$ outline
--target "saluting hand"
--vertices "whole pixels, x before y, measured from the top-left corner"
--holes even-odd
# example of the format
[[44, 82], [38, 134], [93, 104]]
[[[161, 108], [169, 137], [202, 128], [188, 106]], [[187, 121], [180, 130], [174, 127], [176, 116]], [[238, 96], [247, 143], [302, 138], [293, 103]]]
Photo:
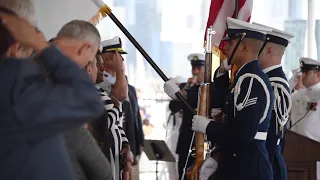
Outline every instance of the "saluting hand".
[[110, 56], [108, 56], [108, 58], [106, 62], [110, 68], [116, 72], [118, 72], [123, 69], [123, 59], [119, 53], [117, 52], [110, 54]]
[[40, 32], [27, 20], [14, 15], [10, 15], [2, 12], [0, 14], [1, 22], [8, 30], [13, 38], [18, 42], [25, 46], [33, 48], [35, 51], [40, 52], [44, 49], [49, 46], [49, 44], [46, 40], [43, 34]]

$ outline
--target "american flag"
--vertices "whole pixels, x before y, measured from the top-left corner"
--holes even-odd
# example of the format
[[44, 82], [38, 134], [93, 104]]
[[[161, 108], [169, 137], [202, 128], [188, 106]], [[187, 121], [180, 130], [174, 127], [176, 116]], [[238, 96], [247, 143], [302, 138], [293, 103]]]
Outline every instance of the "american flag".
[[[215, 46], [219, 46], [221, 42], [221, 40], [225, 35], [226, 25], [226, 21], [227, 17], [231, 17], [235, 18], [236, 14], [235, 12], [236, 10], [236, 1], [238, 1], [238, 15], [237, 19], [249, 22], [251, 17], [252, 10], [253, 4], [253, 0], [211, 0], [211, 2], [209, 14], [206, 29], [213, 25], [213, 29], [217, 32], [216, 33], [213, 37], [212, 41]], [[206, 33], [204, 37], [206, 41]], [[220, 47], [222, 50], [221, 46]]]
[[[236, 18], [236, 10], [239, 10], [238, 11], [238, 15], [237, 19], [248, 22], [250, 21], [253, 5], [253, 0], [211, 0], [210, 9], [207, 24], [206, 29], [213, 25], [213, 30], [217, 32], [216, 33], [212, 38], [213, 45], [217, 46], [218, 47], [223, 51], [224, 51], [225, 42], [221, 42], [221, 40], [226, 34], [226, 23], [227, 17], [231, 17]], [[231, 79], [232, 81], [237, 70], [237, 66], [233, 66], [231, 72]], [[204, 41], [206, 41], [206, 30], [205, 32]], [[237, 9], [236, 9], [236, 5], [238, 5]]]

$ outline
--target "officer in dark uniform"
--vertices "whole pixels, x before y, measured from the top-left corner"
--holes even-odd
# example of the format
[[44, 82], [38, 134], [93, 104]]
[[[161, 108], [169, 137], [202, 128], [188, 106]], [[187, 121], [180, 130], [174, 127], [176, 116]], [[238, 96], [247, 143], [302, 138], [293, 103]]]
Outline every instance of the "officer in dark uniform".
[[[183, 103], [176, 99], [170, 101], [169, 107], [171, 112], [177, 112], [183, 110], [182, 124], [181, 124], [178, 142], [177, 146], [176, 153], [179, 154], [178, 166], [179, 176], [179, 180], [181, 178], [188, 154], [189, 150], [190, 143], [192, 138], [193, 132], [191, 128], [193, 113], [185, 107]], [[186, 93], [188, 103], [195, 109], [197, 108], [198, 94], [198, 90], [203, 79], [204, 75], [205, 55], [200, 53], [193, 53], [188, 56], [188, 59], [191, 63], [192, 69], [192, 77], [188, 79], [188, 82], [179, 84], [180, 89], [185, 91]], [[187, 168], [191, 166], [194, 161], [194, 157], [189, 157]], [[173, 84], [175, 82], [172, 80]]]
[[273, 180], [272, 168], [268, 158], [268, 153], [265, 147], [271, 116], [271, 109], [274, 99], [271, 85], [266, 74], [262, 70], [257, 59], [260, 50], [266, 37], [266, 33], [272, 30], [228, 17], [227, 20], [228, 30], [227, 28], [228, 36], [223, 40], [228, 40], [228, 48], [226, 53], [229, 63], [234, 64], [238, 67], [240, 67], [230, 88], [229, 93], [226, 99], [224, 110], [224, 122], [219, 122], [209, 118], [197, 115], [193, 116], [192, 130], [207, 134], [208, 139], [216, 143], [219, 147], [220, 158], [218, 162], [219, 164], [216, 173], [216, 180]]
[[[267, 139], [266, 145], [269, 155], [269, 159], [272, 164], [274, 180], [287, 180], [287, 171], [285, 163], [282, 155], [284, 148], [284, 137], [286, 130], [286, 126], [290, 116], [290, 112], [292, 107], [292, 103], [289, 84], [283, 71], [281, 64], [281, 60], [285, 50], [290, 40], [295, 36], [291, 34], [274, 28], [272, 28], [272, 31], [267, 34], [264, 48], [261, 50], [261, 54], [259, 56], [259, 60], [261, 67], [265, 70], [263, 70], [268, 76], [270, 81], [273, 88], [275, 99], [273, 106], [271, 119]], [[268, 27], [260, 24], [254, 23], [261, 26]]]

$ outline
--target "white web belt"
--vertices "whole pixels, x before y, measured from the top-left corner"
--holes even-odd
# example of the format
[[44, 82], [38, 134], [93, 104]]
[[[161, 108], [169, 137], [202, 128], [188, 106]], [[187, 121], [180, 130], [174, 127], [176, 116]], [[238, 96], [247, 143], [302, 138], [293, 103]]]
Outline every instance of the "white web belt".
[[257, 132], [254, 138], [256, 140], [266, 140], [267, 138], [267, 132]]

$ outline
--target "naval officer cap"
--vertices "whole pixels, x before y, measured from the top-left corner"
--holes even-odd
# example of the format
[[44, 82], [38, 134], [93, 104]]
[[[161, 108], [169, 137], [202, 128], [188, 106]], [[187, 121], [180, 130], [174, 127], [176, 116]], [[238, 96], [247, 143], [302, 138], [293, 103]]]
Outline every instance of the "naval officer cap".
[[122, 46], [122, 42], [120, 37], [116, 36], [114, 38], [107, 40], [101, 42], [102, 49], [102, 53], [111, 52], [118, 52], [120, 54], [127, 54], [127, 52], [123, 50]]
[[204, 66], [205, 64], [205, 57], [204, 53], [193, 53], [191, 54], [186, 58], [191, 62], [192, 67], [193, 66]]
[[243, 21], [228, 17], [227, 20], [227, 36], [221, 40], [224, 41], [231, 40], [236, 38], [244, 36], [244, 37], [249, 38], [265, 41], [266, 37], [266, 34], [272, 31], [271, 28], [264, 27], [253, 24]]
[[264, 27], [270, 28], [272, 31], [267, 33], [266, 37], [266, 41], [269, 42], [281, 45], [287, 47], [287, 46], [290, 42], [291, 39], [294, 38], [294, 35], [288, 32], [287, 32], [274, 28], [264, 25], [253, 22], [252, 24], [258, 25]]
[[303, 58], [305, 57], [301, 58], [300, 59], [300, 66], [301, 72], [307, 72], [311, 70], [315, 70], [320, 71], [320, 61], [309, 58]]

